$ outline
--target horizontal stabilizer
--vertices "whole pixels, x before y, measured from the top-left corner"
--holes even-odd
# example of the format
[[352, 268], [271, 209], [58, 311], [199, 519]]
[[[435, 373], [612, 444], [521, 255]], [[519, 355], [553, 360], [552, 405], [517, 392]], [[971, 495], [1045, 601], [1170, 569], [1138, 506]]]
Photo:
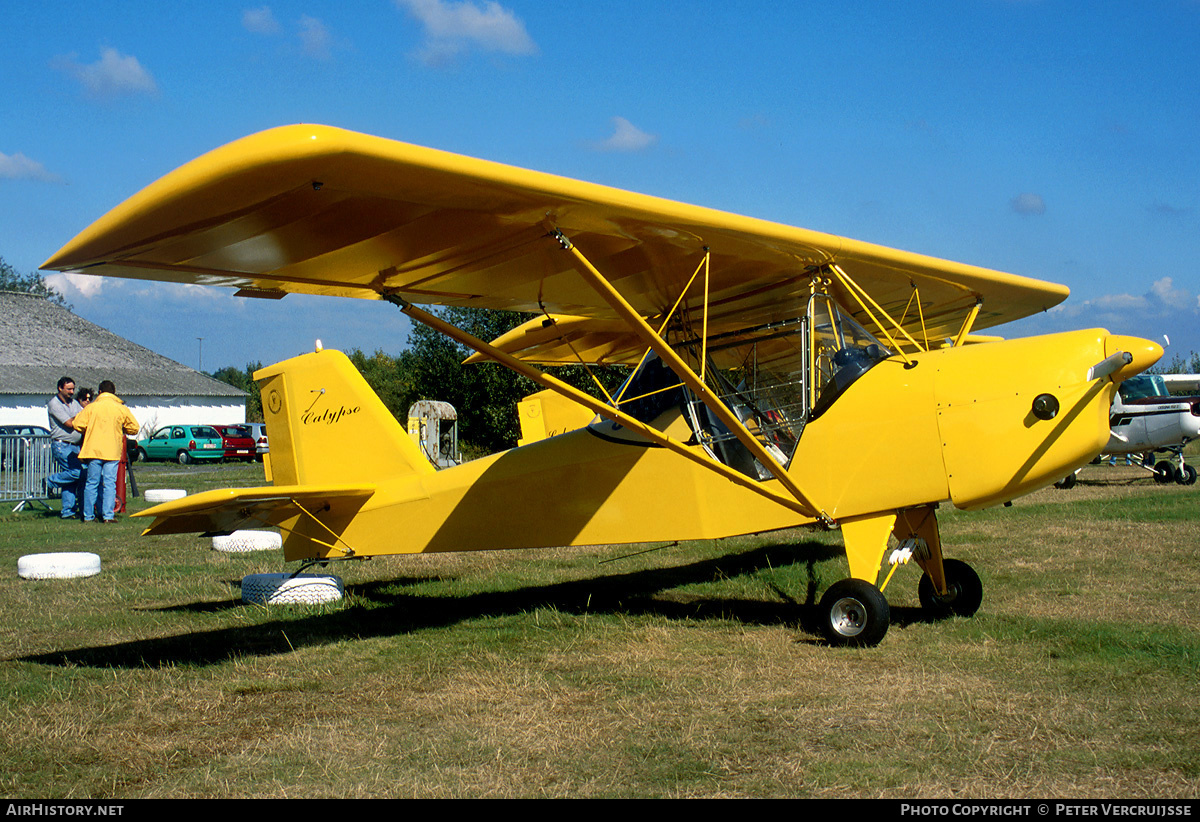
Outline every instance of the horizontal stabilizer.
[[153, 535], [202, 532], [213, 533], [228, 533], [238, 529], [277, 525], [306, 512], [318, 517], [354, 514], [375, 493], [376, 485], [328, 485], [327, 486], [299, 485], [212, 490], [161, 504], [133, 515], [137, 517], [155, 517], [154, 522], [142, 534]]

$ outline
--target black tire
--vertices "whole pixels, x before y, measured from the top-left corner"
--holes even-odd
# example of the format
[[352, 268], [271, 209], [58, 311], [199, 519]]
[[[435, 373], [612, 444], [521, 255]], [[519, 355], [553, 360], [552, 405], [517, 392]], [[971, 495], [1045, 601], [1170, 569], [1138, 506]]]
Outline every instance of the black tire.
[[146, 462], [148, 458], [144, 449], [140, 447], [133, 450], [133, 461], [137, 463]]
[[923, 608], [937, 616], [947, 616], [954, 615], [968, 617], [976, 613], [982, 602], [982, 584], [977, 574], [969, 564], [956, 559], [945, 559], [943, 565], [948, 591], [948, 595], [944, 597], [938, 595], [928, 574], [923, 575], [918, 585], [918, 596]]
[[1172, 482], [1175, 478], [1175, 468], [1169, 460], [1164, 460], [1157, 463], [1154, 468], [1154, 480], [1161, 484]]
[[1185, 465], [1175, 471], [1175, 480], [1178, 484], [1185, 485], [1192, 485], [1196, 483], [1197, 479], [1197, 471], [1195, 467], [1189, 465]]
[[1071, 473], [1054, 484], [1055, 488], [1066, 490], [1074, 487], [1077, 483], [1077, 477], [1075, 473]]
[[877, 645], [886, 634], [890, 624], [890, 607], [884, 595], [871, 583], [855, 578], [848, 578], [835, 583], [825, 593], [820, 601], [821, 625], [822, 633], [831, 646], [868, 647]]
[[193, 459], [187, 451], [182, 450], [177, 453], [177, 460], [180, 465], [189, 465], [193, 463]]

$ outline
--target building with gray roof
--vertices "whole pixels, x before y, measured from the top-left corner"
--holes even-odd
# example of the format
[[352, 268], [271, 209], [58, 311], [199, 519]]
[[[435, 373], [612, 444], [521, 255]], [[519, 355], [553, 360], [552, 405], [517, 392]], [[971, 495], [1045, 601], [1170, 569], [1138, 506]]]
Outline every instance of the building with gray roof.
[[79, 387], [96, 388], [103, 379], [112, 380], [119, 395], [142, 425], [143, 438], [164, 425], [193, 423], [226, 424], [245, 422], [246, 393], [123, 338], [77, 316], [68, 309], [36, 295], [0, 291], [0, 424], [47, 425], [46, 406], [61, 376], [71, 376]]

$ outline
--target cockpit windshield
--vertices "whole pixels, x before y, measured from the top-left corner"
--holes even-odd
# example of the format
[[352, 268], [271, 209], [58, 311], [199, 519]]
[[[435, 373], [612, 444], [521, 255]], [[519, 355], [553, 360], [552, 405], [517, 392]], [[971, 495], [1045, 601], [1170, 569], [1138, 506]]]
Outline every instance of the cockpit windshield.
[[1127, 401], [1152, 397], [1166, 397], [1170, 395], [1166, 387], [1166, 383], [1160, 375], [1141, 374], [1124, 380], [1120, 385], [1119, 392], [1123, 400]]
[[[800, 306], [796, 318], [709, 336], [706, 344], [692, 336], [672, 344], [771, 457], [782, 467], [789, 467], [805, 425], [820, 416], [861, 375], [892, 353], [828, 297], [819, 293]], [[772, 475], [699, 398], [685, 388], [657, 357], [650, 356], [630, 379], [622, 394], [633, 399], [620, 402], [621, 409], [646, 422], [680, 400], [697, 441], [716, 459], [749, 476], [764, 480]]]

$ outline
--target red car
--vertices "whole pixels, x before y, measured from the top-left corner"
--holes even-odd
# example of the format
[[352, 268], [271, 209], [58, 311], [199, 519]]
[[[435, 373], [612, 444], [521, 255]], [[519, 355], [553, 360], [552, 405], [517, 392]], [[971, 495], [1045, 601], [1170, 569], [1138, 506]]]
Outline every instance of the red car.
[[233, 459], [248, 461], [256, 460], [257, 449], [249, 427], [245, 425], [213, 425], [222, 436], [224, 451], [224, 458], [228, 460]]

